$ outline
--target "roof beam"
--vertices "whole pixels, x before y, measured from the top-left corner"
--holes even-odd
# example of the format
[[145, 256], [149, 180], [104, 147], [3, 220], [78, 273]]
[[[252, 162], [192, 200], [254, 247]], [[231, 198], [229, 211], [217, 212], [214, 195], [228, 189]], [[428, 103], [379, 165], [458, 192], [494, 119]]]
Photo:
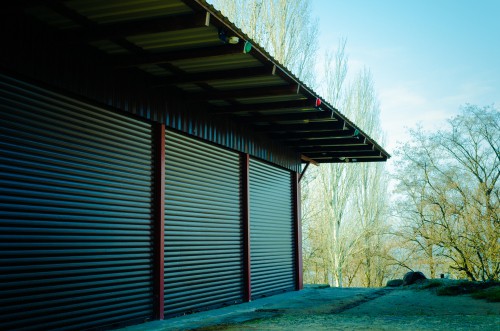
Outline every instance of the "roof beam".
[[205, 48], [163, 52], [151, 54], [144, 54], [140, 56], [132, 55], [119, 55], [110, 57], [110, 64], [115, 68], [127, 68], [145, 65], [150, 65], [166, 63], [182, 60], [187, 60], [210, 57], [219, 56], [239, 54], [243, 54], [243, 47], [241, 42], [238, 44], [222, 44], [218, 46], [205, 47]]
[[342, 157], [347, 158], [352, 158], [375, 157], [382, 157], [380, 151], [330, 151], [332, 152], [312, 153], [306, 153], [308, 157], [316, 159], [327, 158], [333, 158], [331, 157], [340, 158]]
[[333, 151], [334, 152], [346, 152], [355, 151], [374, 151], [375, 149], [373, 145], [350, 145], [346, 146], [322, 146], [306, 147], [300, 148], [301, 153], [309, 154], [328, 153]]
[[338, 158], [334, 158], [328, 157], [329, 158], [317, 159], [316, 160], [319, 164], [324, 163], [356, 163], [377, 162], [386, 162], [388, 158], [384, 157], [374, 158], [367, 157], [369, 158], [341, 158], [343, 159]]
[[254, 126], [254, 130], [258, 132], [303, 132], [341, 130], [344, 128], [344, 122], [332, 119], [331, 120], [319, 122], [313, 122], [297, 124], [281, 124], [261, 125]]
[[222, 80], [237, 79], [242, 77], [247, 78], [271, 75], [273, 70], [266, 66], [261, 67], [257, 67], [245, 68], [229, 70], [215, 71], [196, 73], [188, 73], [177, 75], [170, 76], [166, 78], [162, 78], [157, 80], [157, 86], [164, 86], [180, 84], [187, 83], [195, 83], [211, 81]]
[[252, 122], [270, 122], [293, 121], [305, 121], [321, 119], [330, 119], [331, 113], [326, 111], [308, 111], [308, 112], [285, 114], [271, 115], [258, 115], [250, 117], [240, 117], [247, 119]]
[[76, 11], [66, 6], [62, 3], [54, 1], [50, 1], [45, 4], [55, 12], [60, 15], [71, 20], [76, 23], [80, 25], [85, 29], [93, 27], [97, 25], [97, 23], [93, 21], [82, 15]]
[[245, 104], [227, 106], [219, 107], [213, 107], [210, 111], [216, 114], [228, 114], [240, 112], [266, 112], [280, 110], [288, 110], [292, 111], [303, 110], [314, 110], [314, 100], [310, 99], [303, 99], [301, 100], [296, 100], [276, 102], [267, 103]]
[[270, 134], [269, 136], [274, 139], [284, 141], [290, 140], [305, 139], [313, 139], [318, 140], [322, 139], [339, 138], [354, 137], [354, 130], [350, 129], [345, 130], [336, 130], [316, 132], [296, 132], [280, 133]]
[[208, 26], [209, 18], [210, 14], [207, 12], [205, 13], [194, 13], [180, 16], [153, 18], [148, 20], [130, 21], [98, 25], [76, 32], [83, 40], [88, 42], [91, 41], [109, 39], [137, 35], [157, 33], [179, 30], [189, 29]]
[[274, 96], [285, 95], [293, 95], [297, 94], [297, 86], [290, 86], [285, 86], [262, 87], [254, 88], [237, 89], [229, 90], [224, 90], [210, 91], [195, 93], [190, 94], [190, 99], [197, 100], [206, 100], [229, 99], [251, 98], [254, 97]]
[[[311, 163], [316, 166], [320, 165], [314, 160], [304, 155], [301, 155], [301, 160], [305, 161], [309, 163]], [[305, 173], [305, 168], [304, 171]]]
[[320, 144], [325, 147], [330, 147], [334, 148], [336, 146], [348, 146], [365, 145], [366, 143], [364, 139], [350, 138], [336, 138], [329, 140], [309, 140], [303, 139], [295, 141], [290, 141], [285, 144], [287, 145], [295, 147], [300, 150], [304, 147], [314, 147]]
[[[98, 24], [85, 16], [74, 10], [68, 7], [62, 3], [51, 0], [53, 1], [48, 1], [47, 6], [58, 14], [69, 19], [82, 26], [85, 30], [98, 28]], [[144, 52], [143, 49], [137, 46], [126, 39], [119, 36], [117, 37], [110, 38], [110, 40], [122, 47], [132, 52], [140, 54]], [[70, 40], [73, 38], [69, 38]]]

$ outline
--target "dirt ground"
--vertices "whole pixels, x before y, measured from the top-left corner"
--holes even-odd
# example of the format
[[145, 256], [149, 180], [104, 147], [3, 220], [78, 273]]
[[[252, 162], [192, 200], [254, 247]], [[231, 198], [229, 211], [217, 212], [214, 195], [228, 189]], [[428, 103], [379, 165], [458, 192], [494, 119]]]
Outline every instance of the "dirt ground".
[[[257, 317], [242, 323], [219, 324], [195, 329], [204, 331], [219, 330], [371, 330], [500, 330], [500, 303], [493, 303], [475, 299], [468, 296], [438, 296], [429, 290], [401, 289], [364, 290], [359, 289], [357, 294], [328, 300], [329, 295], [334, 295], [340, 289], [317, 289], [318, 293], [303, 298], [303, 302], [275, 303], [255, 311]], [[268, 315], [257, 316], [259, 313]]]
[[381, 289], [309, 287], [301, 291], [285, 293], [245, 303], [164, 320], [151, 322], [126, 328], [124, 331], [151, 331], [186, 330], [207, 331], [224, 330], [228, 331], [281, 330], [299, 331], [320, 330], [431, 330], [435, 331], [462, 330], [500, 331], [500, 303], [494, 303], [476, 299], [466, 295], [458, 296], [438, 296], [431, 290], [421, 290], [413, 288], [385, 288]]

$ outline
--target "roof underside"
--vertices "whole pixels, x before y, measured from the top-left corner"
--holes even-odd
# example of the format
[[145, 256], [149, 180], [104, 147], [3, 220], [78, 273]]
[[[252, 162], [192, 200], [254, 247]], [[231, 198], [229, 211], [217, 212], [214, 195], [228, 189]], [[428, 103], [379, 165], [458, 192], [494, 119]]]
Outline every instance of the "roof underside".
[[[334, 108], [323, 101], [319, 107], [315, 106], [318, 95], [308, 88], [256, 44], [245, 53], [245, 43], [250, 39], [203, 0], [109, 0], [21, 1], [24, 12], [60, 30], [62, 36], [76, 43], [84, 43], [105, 53], [106, 63], [117, 70], [141, 70], [155, 81], [155, 87], [182, 90], [190, 101], [205, 103], [212, 115], [231, 119], [244, 124], [303, 155], [303, 160], [313, 160], [319, 163], [386, 161], [390, 156], [386, 151]], [[228, 37], [236, 36], [240, 39], [237, 44], [223, 42], [219, 35], [220, 31]]]

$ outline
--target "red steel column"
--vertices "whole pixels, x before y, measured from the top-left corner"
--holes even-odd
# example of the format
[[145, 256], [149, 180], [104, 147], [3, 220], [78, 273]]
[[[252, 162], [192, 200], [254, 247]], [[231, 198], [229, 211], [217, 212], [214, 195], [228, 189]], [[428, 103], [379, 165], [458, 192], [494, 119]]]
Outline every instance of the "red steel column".
[[303, 273], [302, 250], [302, 237], [301, 214], [301, 200], [300, 185], [299, 181], [300, 177], [300, 173], [294, 172], [292, 176], [292, 183], [293, 187], [292, 191], [293, 197], [293, 201], [295, 233], [295, 255], [296, 277], [296, 290], [300, 290], [303, 289]]
[[251, 250], [250, 245], [250, 205], [249, 182], [249, 165], [250, 159], [249, 154], [243, 154], [242, 152], [241, 157], [242, 185], [242, 203], [243, 225], [244, 247], [244, 276], [245, 288], [244, 301], [247, 302], [251, 301], [251, 259], [250, 254]]
[[154, 243], [154, 319], [164, 320], [164, 240], [165, 188], [165, 124], [155, 124], [154, 129], [154, 199]]

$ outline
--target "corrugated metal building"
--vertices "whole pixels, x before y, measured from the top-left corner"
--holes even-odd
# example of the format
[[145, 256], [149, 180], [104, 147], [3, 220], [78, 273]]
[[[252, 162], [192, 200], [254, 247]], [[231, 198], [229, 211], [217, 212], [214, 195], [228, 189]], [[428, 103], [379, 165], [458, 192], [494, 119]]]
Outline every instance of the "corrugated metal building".
[[[302, 289], [300, 214], [298, 181], [302, 162], [360, 162], [385, 161], [390, 156], [366, 134], [315, 94], [203, 0], [97, 0], [41, 1], [19, 0], [5, 4], [1, 11], [0, 88], [0, 330], [96, 329], [111, 328], [250, 300], [278, 292]], [[227, 37], [239, 37], [237, 44], [227, 43]]]

